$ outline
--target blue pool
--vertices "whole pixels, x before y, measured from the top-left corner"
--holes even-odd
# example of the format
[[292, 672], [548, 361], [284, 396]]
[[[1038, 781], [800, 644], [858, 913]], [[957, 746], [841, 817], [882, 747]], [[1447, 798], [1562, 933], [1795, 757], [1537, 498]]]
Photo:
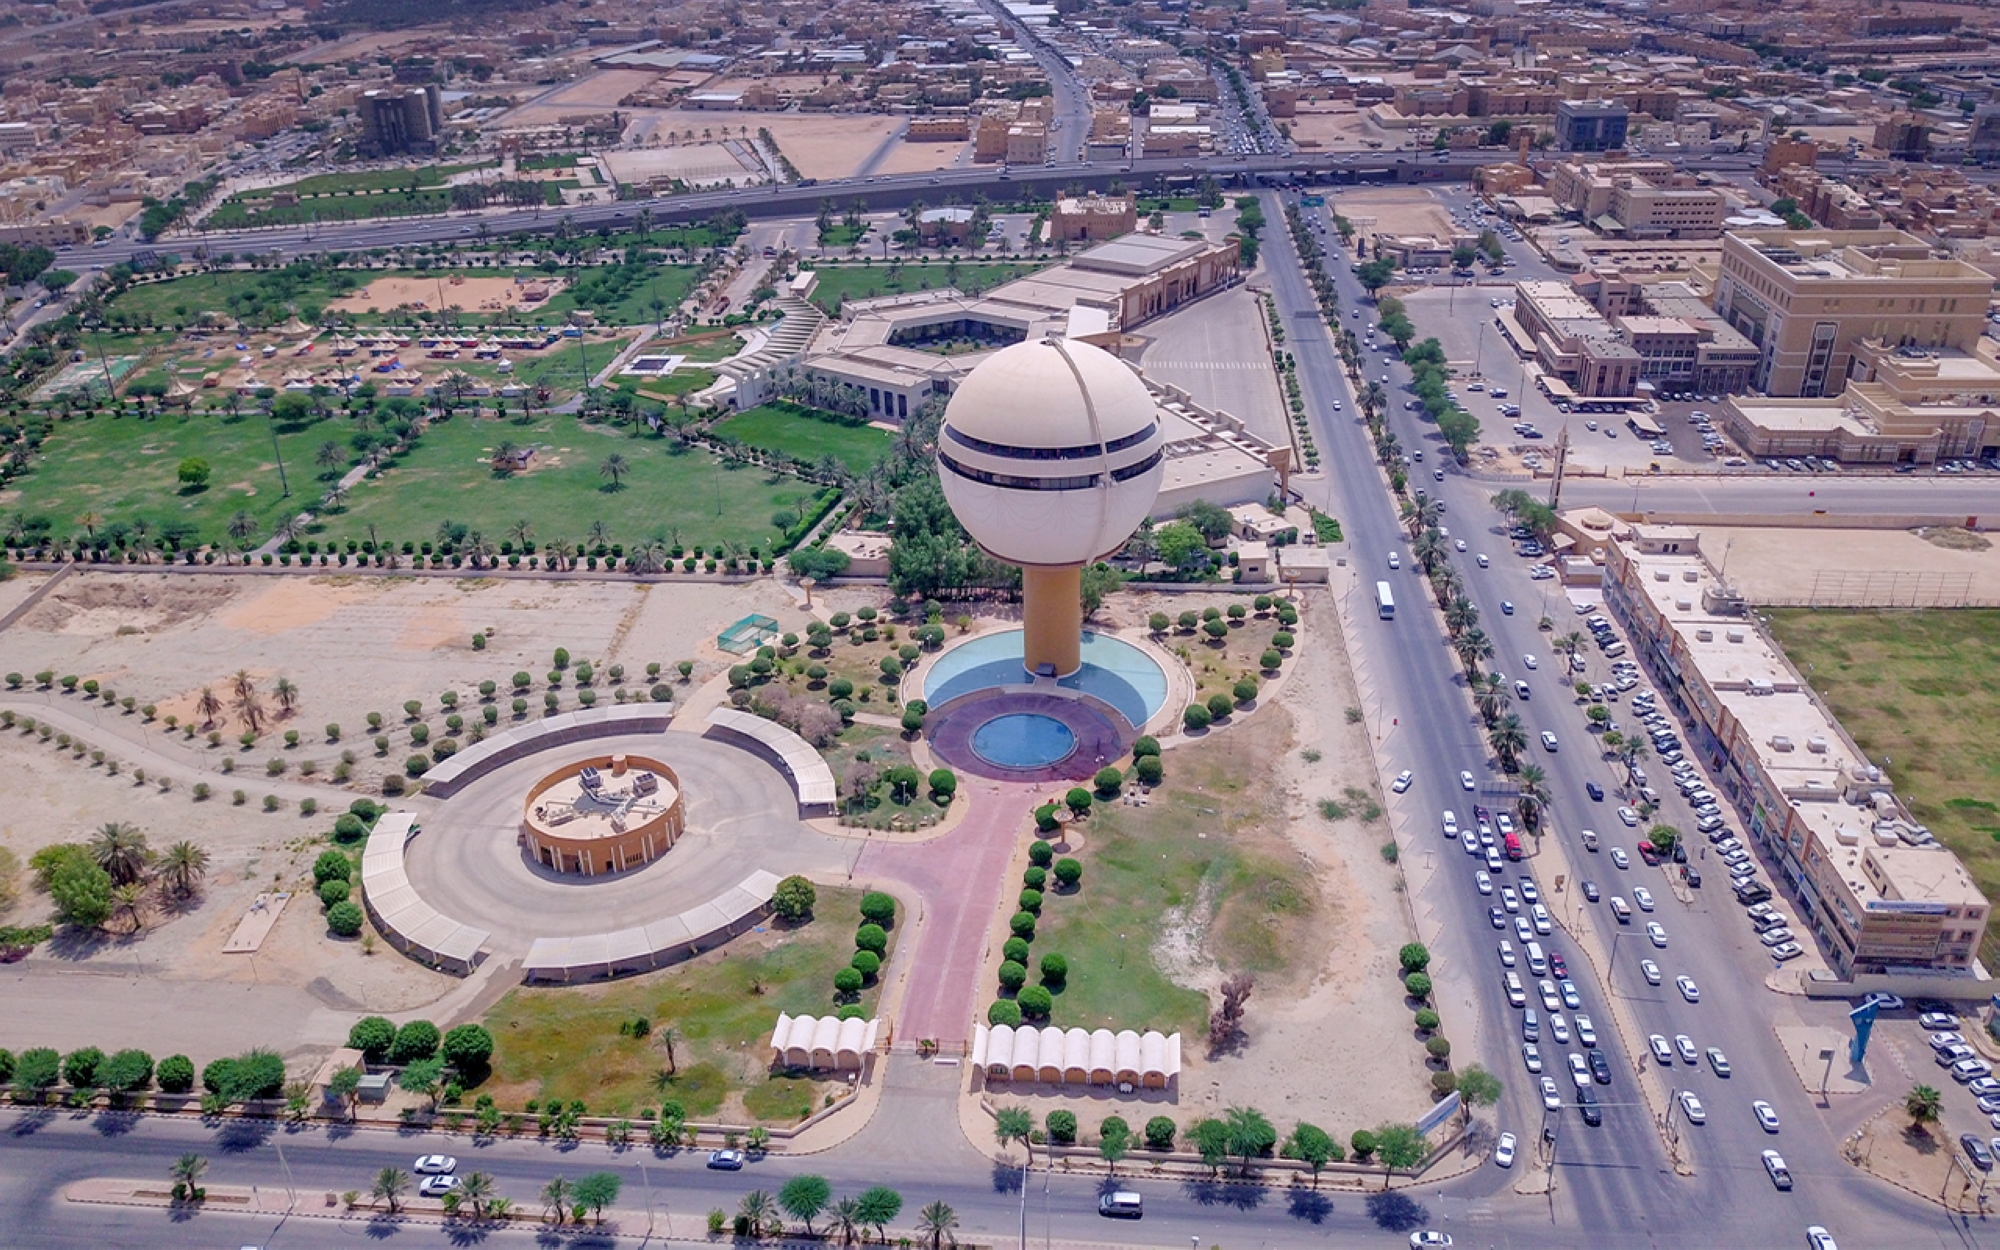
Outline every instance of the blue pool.
[[971, 748], [980, 758], [998, 766], [1014, 769], [1034, 769], [1059, 763], [1076, 750], [1077, 738], [1070, 728], [1053, 717], [1035, 713], [1009, 713], [985, 722], [971, 736]]
[[[1141, 648], [1110, 635], [1085, 631], [1082, 640], [1080, 670], [1058, 684], [1095, 697], [1115, 708], [1134, 728], [1142, 727], [1165, 703], [1168, 688], [1166, 676], [1158, 663]], [[1032, 677], [1023, 667], [1023, 631], [1014, 629], [988, 633], [954, 648], [923, 668], [923, 698], [933, 707], [978, 690], [1032, 685]]]

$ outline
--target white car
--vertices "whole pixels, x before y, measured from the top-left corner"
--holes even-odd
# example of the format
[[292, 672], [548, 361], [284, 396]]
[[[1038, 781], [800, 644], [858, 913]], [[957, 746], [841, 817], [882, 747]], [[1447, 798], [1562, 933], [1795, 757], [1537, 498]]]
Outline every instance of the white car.
[[1513, 1132], [1502, 1132], [1497, 1140], [1494, 1156], [1494, 1163], [1503, 1168], [1511, 1168], [1515, 1159], [1517, 1140]]
[[1667, 944], [1666, 933], [1663, 927], [1656, 922], [1649, 922], [1645, 927], [1645, 931], [1652, 945], [1659, 949], [1664, 949]]
[[424, 1197], [441, 1198], [459, 1188], [462, 1182], [456, 1175], [441, 1174], [426, 1176], [418, 1187], [419, 1194]]
[[1580, 1009], [1580, 994], [1573, 980], [1565, 978], [1559, 981], [1558, 988], [1566, 1007], [1572, 1010]]
[[1648, 1042], [1652, 1054], [1662, 1066], [1671, 1066], [1673, 1059], [1672, 1047], [1667, 1038], [1663, 1035], [1656, 1033], [1649, 1035]]
[[1520, 907], [1518, 897], [1512, 887], [1501, 887], [1500, 894], [1501, 904], [1509, 914], [1519, 913]]
[[1768, 1102], [1761, 1100], [1754, 1100], [1751, 1105], [1752, 1111], [1760, 1126], [1765, 1132], [1773, 1134], [1780, 1132], [1780, 1123], [1776, 1112]]
[[1532, 1075], [1540, 1075], [1544, 1070], [1544, 1064], [1537, 1045], [1529, 1042], [1523, 1042], [1522, 1047], [1523, 1060], [1528, 1072]]
[[1680, 1105], [1689, 1123], [1696, 1125], [1704, 1124], [1706, 1119], [1705, 1109], [1697, 1096], [1691, 1091], [1681, 1091], [1677, 1096]]
[[1524, 943], [1533, 941], [1535, 937], [1532, 927], [1525, 916], [1516, 915], [1513, 919], [1516, 932], [1519, 939]]
[[1491, 895], [1494, 887], [1491, 876], [1484, 870], [1480, 870], [1475, 873], [1476, 887], [1481, 895]]
[[415, 1160], [412, 1169], [417, 1175], [441, 1175], [454, 1173], [458, 1163], [454, 1157], [438, 1154], [421, 1156]]
[[1392, 784], [1392, 790], [1399, 794], [1407, 791], [1413, 780], [1413, 772], [1409, 770], [1403, 770]]
[[1594, 1030], [1594, 1025], [1590, 1017], [1584, 1014], [1577, 1014], [1574, 1018], [1574, 1025], [1579, 1043], [1587, 1047], [1595, 1047], [1597, 1043], [1597, 1036]]
[[1698, 986], [1692, 978], [1685, 975], [1676, 977], [1676, 985], [1683, 998], [1691, 1004], [1698, 1003], [1700, 996]]
[[1462, 553], [1467, 552], [1467, 542], [1462, 538], [1454, 540], [1455, 551]]
[[1573, 1051], [1568, 1054], [1568, 1066], [1574, 1083], [1579, 1089], [1586, 1088], [1591, 1085], [1592, 1079], [1587, 1062], [1582, 1054]]
[[1562, 1005], [1558, 990], [1552, 980], [1544, 979], [1538, 982], [1538, 989], [1543, 1002], [1546, 1009], [1552, 1012], [1560, 1009]]
[[1650, 960], [1641, 960], [1639, 965], [1643, 975], [1649, 985], [1657, 986], [1662, 983], [1662, 973], [1657, 964]]
[[1621, 807], [1617, 809], [1618, 818], [1628, 827], [1636, 827], [1639, 823], [1639, 818], [1635, 810], [1629, 807]]
[[1643, 911], [1650, 912], [1654, 911], [1654, 904], [1653, 897], [1645, 887], [1635, 887], [1631, 891], [1634, 903]]
[[1388, 567], [1393, 570], [1400, 569], [1400, 555], [1396, 552], [1391, 552], [1388, 556]]
[[1475, 555], [1475, 561], [1478, 567], [1484, 569], [1490, 567], [1490, 561], [1488, 556], [1482, 552]]
[[1465, 791], [1470, 792], [1475, 790], [1475, 783], [1473, 775], [1469, 770], [1462, 770], [1459, 775], [1460, 782], [1462, 787]]
[[1517, 965], [1517, 958], [1515, 950], [1511, 942], [1503, 939], [1498, 944], [1498, 954], [1503, 967], [1512, 968]]
[[1546, 751], [1553, 753], [1558, 749], [1558, 737], [1551, 731], [1545, 730], [1540, 733], [1540, 741]]
[[1540, 1079], [1540, 1087], [1545, 1108], [1549, 1110], [1560, 1110], [1563, 1105], [1563, 1101], [1555, 1081], [1552, 1077], [1544, 1075]]
[[1445, 836], [1455, 838], [1459, 833], [1459, 827], [1455, 811], [1445, 810], [1442, 814], [1442, 826]]
[[1560, 1013], [1551, 1011], [1548, 1018], [1552, 1040], [1560, 1044], [1568, 1044], [1570, 1037], [1570, 1031], [1568, 1023]]
[[1690, 1065], [1696, 1065], [1699, 1061], [1699, 1053], [1691, 1038], [1685, 1034], [1678, 1034], [1673, 1038], [1675, 1047], [1682, 1061]]
[[1621, 870], [1629, 869], [1630, 858], [1623, 849], [1614, 847], [1609, 853], [1611, 859], [1615, 867]]
[[[1522, 899], [1526, 902], [1532, 903], [1539, 902], [1539, 893], [1538, 888], [1533, 880], [1528, 878], [1522, 878], [1517, 884]], [[1503, 833], [1513, 833], [1512, 828], [1503, 828]]]
[[1479, 840], [1472, 830], [1468, 829], [1461, 832], [1461, 842], [1467, 853], [1475, 856], [1481, 853]]

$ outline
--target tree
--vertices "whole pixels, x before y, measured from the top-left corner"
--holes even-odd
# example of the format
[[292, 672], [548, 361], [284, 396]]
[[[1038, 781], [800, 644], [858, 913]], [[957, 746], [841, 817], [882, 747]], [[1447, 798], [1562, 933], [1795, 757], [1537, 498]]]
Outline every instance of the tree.
[[827, 1207], [831, 1197], [831, 1186], [825, 1177], [812, 1174], [801, 1174], [785, 1182], [778, 1195], [778, 1202], [785, 1212], [804, 1224], [808, 1238], [814, 1235], [813, 1222]]
[[1373, 1131], [1377, 1161], [1385, 1168], [1384, 1189], [1387, 1189], [1391, 1173], [1398, 1169], [1412, 1168], [1422, 1161], [1427, 1153], [1428, 1147], [1421, 1133], [1412, 1124], [1384, 1124]]
[[444, 1035], [440, 1048], [441, 1057], [461, 1075], [475, 1080], [483, 1076], [488, 1066], [494, 1047], [494, 1039], [487, 1029], [477, 1024], [468, 1023], [456, 1026]]
[[1913, 1129], [1921, 1129], [1940, 1120], [1942, 1111], [1942, 1096], [1938, 1089], [1925, 1084], [1918, 1084], [1906, 1094], [1904, 1109], [1911, 1121]]
[[207, 1170], [208, 1162], [203, 1156], [195, 1153], [184, 1153], [177, 1157], [169, 1169], [169, 1174], [177, 1193], [184, 1193], [191, 1198], [199, 1194], [199, 1181]]
[[874, 1229], [878, 1239], [886, 1241], [885, 1227], [899, 1215], [903, 1205], [903, 1199], [897, 1191], [887, 1186], [877, 1185], [866, 1190], [857, 1198], [858, 1216], [859, 1222]]
[[1504, 1090], [1501, 1081], [1481, 1065], [1471, 1065], [1458, 1074], [1457, 1089], [1469, 1116], [1471, 1108], [1496, 1105]]
[[140, 880], [152, 859], [144, 835], [133, 826], [119, 822], [107, 822], [99, 827], [89, 843], [92, 859], [108, 874], [115, 885], [127, 885]]
[[816, 899], [816, 890], [810, 881], [799, 875], [792, 875], [781, 881], [773, 894], [772, 902], [773, 912], [782, 920], [794, 923], [801, 923], [811, 919]]
[[1212, 1174], [1220, 1169], [1228, 1157], [1230, 1142], [1228, 1127], [1223, 1121], [1205, 1117], [1197, 1122], [1189, 1129], [1188, 1137]]
[[[1026, 1108], [1015, 1106], [1000, 1109], [996, 1114], [994, 1130], [997, 1140], [1004, 1150], [1017, 1140], [1027, 1148], [1033, 1129], [1033, 1117]], [[1032, 1150], [1029, 1146], [1028, 1157], [1032, 1159]]]
[[926, 1205], [919, 1214], [919, 1221], [925, 1243], [933, 1250], [937, 1250], [945, 1244], [957, 1245], [954, 1232], [959, 1222], [952, 1207], [939, 1200]]
[[622, 1179], [617, 1173], [605, 1171], [588, 1174], [578, 1179], [572, 1191], [572, 1200], [575, 1205], [590, 1208], [595, 1223], [602, 1224], [604, 1210], [615, 1202], [622, 1188]]
[[1651, 842], [1662, 857], [1670, 858], [1674, 848], [1679, 841], [1681, 836], [1674, 826], [1663, 824], [1656, 824], [1649, 831], [1647, 840]]
[[399, 1088], [428, 1098], [434, 1111], [442, 1094], [445, 1063], [441, 1058], [432, 1057], [407, 1063], [398, 1075], [397, 1082]]
[[206, 486], [211, 475], [211, 467], [207, 461], [200, 457], [191, 456], [181, 459], [177, 469], [177, 477], [182, 486], [189, 490], [200, 490]]
[[113, 880], [105, 870], [89, 859], [74, 857], [61, 862], [51, 875], [48, 884], [48, 891], [62, 922], [79, 928], [92, 929], [103, 925], [113, 912]]
[[475, 1218], [484, 1218], [496, 1194], [496, 1185], [492, 1175], [479, 1171], [474, 1171], [464, 1176], [457, 1192], [460, 1201], [470, 1207]]
[[1197, 565], [1206, 561], [1208, 548], [1207, 543], [1198, 530], [1186, 522], [1176, 521], [1160, 528], [1155, 539], [1160, 560], [1175, 570], [1182, 572], [1192, 571]]
[[1250, 1161], [1267, 1153], [1277, 1144], [1278, 1134], [1263, 1113], [1253, 1108], [1232, 1107], [1224, 1114], [1228, 1137], [1228, 1153], [1240, 1159], [1243, 1172], [1247, 1176]]
[[1394, 261], [1386, 257], [1379, 257], [1361, 264], [1357, 275], [1360, 282], [1371, 297], [1390, 281], [1395, 269]]
[[368, 1061], [378, 1063], [385, 1061], [396, 1036], [396, 1029], [392, 1022], [382, 1016], [368, 1016], [356, 1021], [351, 1027], [347, 1040], [347, 1047], [362, 1051]]
[[441, 1042], [441, 1034], [435, 1025], [427, 1020], [418, 1019], [410, 1021], [399, 1028], [388, 1056], [390, 1063], [402, 1064], [428, 1058], [436, 1053]]
[[1132, 1135], [1131, 1129], [1123, 1118], [1114, 1115], [1107, 1118], [1101, 1123], [1098, 1146], [1100, 1155], [1105, 1161], [1111, 1174], [1115, 1175], [1116, 1164], [1130, 1153]]
[[614, 452], [607, 456], [599, 466], [600, 475], [608, 479], [610, 489], [615, 492], [622, 489], [623, 478], [630, 472], [630, 464], [622, 454]]
[[347, 1110], [350, 1119], [352, 1119], [358, 1102], [358, 1096], [363, 1070], [358, 1064], [341, 1069], [328, 1082], [328, 1092], [340, 1100]]
[[551, 1179], [542, 1189], [540, 1195], [545, 1215], [553, 1211], [556, 1224], [560, 1225], [566, 1222], [573, 1186], [566, 1178], [558, 1176]]
[[379, 1170], [371, 1187], [371, 1197], [385, 1202], [391, 1215], [399, 1211], [402, 1197], [409, 1187], [410, 1179], [407, 1173], [390, 1165]]
[[1306, 1162], [1312, 1171], [1313, 1184], [1316, 1189], [1318, 1175], [1326, 1164], [1341, 1157], [1339, 1147], [1323, 1129], [1303, 1121], [1296, 1125], [1284, 1148], [1287, 1156]]
[[833, 1203], [828, 1211], [833, 1222], [831, 1230], [838, 1234], [842, 1244], [851, 1244], [862, 1231], [864, 1223], [861, 1217], [861, 1206], [858, 1198], [844, 1197]]
[[1427, 947], [1419, 943], [1413, 942], [1404, 945], [1399, 952], [1399, 963], [1405, 973], [1426, 971], [1431, 957]]

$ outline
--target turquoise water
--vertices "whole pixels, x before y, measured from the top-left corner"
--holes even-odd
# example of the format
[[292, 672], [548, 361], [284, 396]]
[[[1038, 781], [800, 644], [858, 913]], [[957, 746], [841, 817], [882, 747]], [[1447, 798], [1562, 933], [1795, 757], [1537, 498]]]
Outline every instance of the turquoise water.
[[[1165, 703], [1168, 679], [1158, 663], [1142, 649], [1108, 634], [1085, 632], [1082, 639], [1080, 670], [1058, 684], [1086, 693], [1114, 707], [1134, 728], [1143, 726]], [[1015, 629], [986, 634], [956, 647], [926, 667], [922, 695], [933, 708], [976, 690], [1032, 684], [1032, 677], [1023, 667], [1023, 631]]]
[[1031, 713], [1013, 713], [997, 717], [980, 726], [972, 735], [971, 748], [980, 758], [1002, 767], [1029, 769], [1052, 765], [1068, 757], [1077, 746], [1075, 734], [1059, 720], [1046, 715]]

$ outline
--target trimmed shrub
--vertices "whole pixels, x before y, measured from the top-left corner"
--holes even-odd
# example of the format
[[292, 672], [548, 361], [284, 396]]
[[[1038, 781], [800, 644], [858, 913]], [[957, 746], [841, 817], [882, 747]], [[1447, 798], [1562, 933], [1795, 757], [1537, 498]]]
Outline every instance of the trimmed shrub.
[[360, 932], [364, 918], [361, 908], [352, 901], [343, 901], [329, 908], [326, 915], [327, 924], [330, 931], [341, 937], [353, 937]]
[[1003, 959], [1025, 965], [1029, 957], [1030, 945], [1028, 941], [1018, 937], [1010, 937], [1003, 946]]
[[1376, 1148], [1376, 1139], [1371, 1131], [1363, 1129], [1354, 1131], [1350, 1138], [1350, 1147], [1357, 1162], [1365, 1161], [1372, 1156]]
[[1022, 1022], [1022, 1011], [1015, 1002], [1007, 1000], [998, 1000], [989, 1005], [988, 1016], [989, 1025], [998, 1026], [1018, 1027]]
[[1227, 695], [1218, 693], [1209, 697], [1206, 704], [1212, 720], [1219, 720], [1228, 716], [1234, 708], [1234, 701]]
[[1093, 800], [1090, 792], [1080, 787], [1072, 787], [1065, 795], [1065, 804], [1074, 816], [1081, 817], [1087, 814], [1091, 807]]
[[494, 1041], [490, 1032], [482, 1026], [468, 1023], [456, 1026], [443, 1035], [439, 1053], [459, 1073], [469, 1076], [483, 1076], [494, 1048]]
[[1068, 970], [1067, 958], [1057, 952], [1044, 955], [1040, 963], [1040, 972], [1043, 983], [1060, 984], [1066, 981]]
[[1434, 1058], [1442, 1060], [1449, 1056], [1451, 1049], [1451, 1045], [1448, 1039], [1439, 1035], [1428, 1039], [1425, 1044], [1426, 1051]]
[[1426, 947], [1422, 943], [1410, 942], [1399, 949], [1399, 962], [1405, 972], [1421, 972], [1426, 970], [1431, 957]]
[[1437, 1012], [1429, 1008], [1422, 1008], [1415, 1013], [1414, 1022], [1418, 1029], [1428, 1032], [1434, 1031], [1439, 1027], [1440, 1018]]
[[1116, 796], [1122, 787], [1124, 776], [1121, 770], [1112, 766], [1107, 766], [1098, 771], [1093, 778], [1093, 784], [1099, 795], [1107, 798]]
[[382, 1016], [368, 1016], [357, 1021], [351, 1026], [347, 1041], [348, 1048], [361, 1050], [368, 1061], [378, 1063], [385, 1060], [396, 1037], [396, 1028], [392, 1022]]
[[1274, 633], [1272, 640], [1272, 646], [1280, 650], [1289, 650], [1295, 645], [1295, 637], [1290, 633], [1282, 630]]
[[1043, 903], [1043, 896], [1040, 890], [1029, 888], [1022, 891], [1018, 899], [1020, 910], [1026, 912], [1039, 912]]
[[1149, 1119], [1144, 1127], [1143, 1134], [1145, 1143], [1148, 1149], [1163, 1151], [1171, 1150], [1174, 1143], [1177, 1127], [1172, 1119], [1162, 1114]]
[[1283, 657], [1277, 649], [1266, 649], [1260, 656], [1259, 663], [1261, 668], [1266, 671], [1277, 671], [1281, 666]]
[[1153, 755], [1139, 757], [1134, 763], [1134, 773], [1141, 784], [1151, 786], [1158, 785], [1163, 779], [1164, 771], [1161, 757]]
[[388, 1055], [389, 1061], [395, 1064], [405, 1064], [430, 1058], [436, 1054], [442, 1040], [440, 1032], [434, 1024], [426, 1020], [419, 1019], [410, 1021], [399, 1028]]
[[816, 890], [810, 881], [803, 876], [793, 875], [782, 880], [774, 892], [772, 902], [773, 912], [781, 919], [796, 923], [810, 919], [816, 902]]
[[1057, 1110], [1049, 1113], [1046, 1118], [1047, 1135], [1052, 1143], [1060, 1145], [1071, 1145], [1075, 1143], [1078, 1127], [1076, 1116], [1067, 1110]]
[[1052, 803], [1046, 803], [1036, 808], [1033, 814], [1038, 832], [1052, 832], [1057, 828], [1058, 822], [1056, 818], [1057, 806]]
[[1232, 694], [1236, 703], [1240, 705], [1249, 703], [1257, 697], [1259, 688], [1256, 680], [1245, 678], [1236, 682], [1232, 689]]
[[1404, 986], [1409, 996], [1420, 1001], [1429, 999], [1432, 989], [1432, 982], [1426, 973], [1412, 972], [1404, 977]]
[[1074, 888], [1078, 883], [1083, 873], [1081, 862], [1068, 856], [1054, 863], [1053, 874], [1063, 888]]
[[330, 881], [347, 882], [352, 872], [352, 863], [346, 854], [340, 851], [331, 849], [321, 853], [315, 861], [313, 873], [316, 888]]
[[1015, 914], [1010, 920], [1010, 930], [1014, 935], [1028, 940], [1032, 940], [1037, 922], [1034, 914], [1023, 911]]
[[1027, 968], [1022, 963], [1007, 961], [1002, 963], [998, 971], [998, 981], [1003, 990], [1010, 992], [1018, 991], [1026, 984], [1028, 973]]
[[186, 1055], [174, 1054], [160, 1060], [155, 1070], [155, 1082], [163, 1092], [178, 1094], [188, 1092], [192, 1087], [196, 1073], [191, 1061]]
[[860, 903], [860, 913], [864, 920], [873, 924], [885, 927], [893, 923], [897, 909], [896, 901], [890, 894], [874, 891], [865, 894]]
[[1046, 888], [1048, 874], [1046, 869], [1036, 866], [1031, 866], [1024, 871], [1023, 883], [1027, 888], [1042, 890]]
[[340, 815], [336, 820], [334, 828], [335, 840], [342, 842], [353, 842], [359, 840], [366, 832], [366, 823], [351, 811]]
[[1049, 990], [1040, 986], [1027, 986], [1018, 993], [1016, 1000], [1020, 1007], [1024, 1017], [1037, 1020], [1046, 1020], [1053, 1010], [1053, 997]]
[[1135, 759], [1151, 756], [1156, 757], [1161, 754], [1161, 748], [1159, 742], [1151, 735], [1139, 737], [1132, 746], [1132, 753]]
[[1031, 844], [1029, 853], [1031, 864], [1041, 867], [1046, 867], [1052, 863], [1055, 857], [1052, 844], [1046, 841], [1039, 840]]
[[930, 792], [933, 798], [948, 803], [955, 794], [957, 786], [956, 775], [948, 768], [938, 768], [931, 771], [928, 778]]
[[887, 935], [883, 927], [872, 922], [861, 926], [857, 931], [854, 944], [859, 949], [872, 951], [879, 955], [886, 951]]
[[849, 964], [865, 978], [872, 978], [878, 974], [882, 965], [881, 957], [874, 952], [865, 950], [856, 950]]
[[855, 994], [862, 988], [864, 982], [863, 973], [851, 966], [840, 968], [834, 975], [834, 989], [841, 994]]
[[1206, 707], [1200, 704], [1192, 704], [1184, 711], [1183, 718], [1184, 727], [1190, 731], [1198, 731], [1206, 728], [1211, 724], [1213, 719]]
[[350, 884], [345, 880], [327, 880], [318, 887], [318, 895], [323, 905], [329, 907], [347, 901], [351, 892]]

